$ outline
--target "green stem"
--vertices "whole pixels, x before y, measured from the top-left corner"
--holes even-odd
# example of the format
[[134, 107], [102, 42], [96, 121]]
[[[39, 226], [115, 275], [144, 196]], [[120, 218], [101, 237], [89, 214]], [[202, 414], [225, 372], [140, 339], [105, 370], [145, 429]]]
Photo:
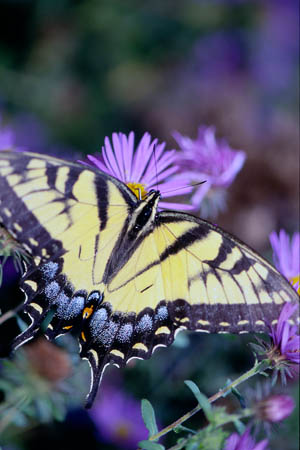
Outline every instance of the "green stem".
[[22, 310], [24, 306], [23, 303], [21, 304], [13, 310], [9, 310], [0, 317], [0, 324], [1, 324], [13, 317], [20, 311]]
[[[222, 427], [227, 424], [230, 423], [234, 422], [236, 420], [241, 420], [252, 416], [253, 414], [253, 410], [249, 408], [248, 409], [244, 409], [239, 415], [228, 416], [223, 422], [218, 424], [217, 428]], [[190, 438], [191, 437], [187, 437], [187, 438], [183, 440], [175, 445], [169, 448], [168, 450], [179, 450], [185, 448], [185, 445], [189, 442]], [[197, 430], [196, 435], [197, 433], [202, 430]]]
[[[248, 371], [226, 386], [208, 399], [210, 403], [212, 403], [229, 393], [231, 390], [255, 375], [262, 372], [270, 367], [271, 361], [267, 360], [264, 360], [259, 363], [256, 361], [253, 367]], [[180, 425], [202, 409], [199, 403], [196, 407], [177, 420], [149, 438], [150, 441], [156, 441], [169, 432]]]

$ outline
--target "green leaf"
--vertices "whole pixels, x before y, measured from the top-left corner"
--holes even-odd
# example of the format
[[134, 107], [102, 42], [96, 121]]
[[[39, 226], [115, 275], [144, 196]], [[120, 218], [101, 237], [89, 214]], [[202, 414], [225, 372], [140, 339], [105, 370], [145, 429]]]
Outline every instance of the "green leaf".
[[[229, 380], [228, 378], [224, 387], [227, 388], [232, 382], [232, 381], [229, 377]], [[225, 398], [229, 395], [231, 391], [227, 391], [223, 393], [222, 396], [224, 398]]]
[[149, 431], [149, 437], [153, 436], [154, 435], [158, 432], [158, 430], [155, 417], [155, 413], [153, 408], [150, 402], [146, 399], [142, 399], [141, 406], [141, 410], [143, 419], [146, 426]]
[[233, 422], [236, 429], [239, 434], [242, 435], [244, 432], [246, 428], [245, 424], [238, 419], [235, 419], [237, 420], [233, 420], [235, 421]]
[[151, 441], [143, 440], [138, 443], [139, 449], [146, 450], [165, 450], [165, 447], [162, 445]]
[[188, 439], [183, 448], [186, 450], [220, 450], [224, 448], [224, 442], [227, 436], [228, 436], [228, 432], [224, 432], [221, 428], [217, 428], [209, 426], [202, 430], [194, 436]]
[[233, 387], [232, 387], [231, 391], [233, 395], [237, 398], [240, 404], [241, 408], [246, 408], [246, 403], [245, 399], [242, 394], [241, 394], [237, 388]]
[[23, 318], [22, 320], [19, 315], [16, 315], [15, 317], [18, 325], [22, 333], [24, 331], [28, 328], [28, 324], [24, 321], [23, 322]]
[[189, 388], [192, 392], [196, 398], [199, 404], [202, 408], [206, 417], [209, 422], [211, 421], [213, 417], [212, 408], [211, 404], [210, 404], [208, 399], [205, 395], [201, 393], [198, 387], [193, 381], [189, 380], [185, 380], [184, 382]]
[[192, 434], [196, 434], [198, 432], [194, 430], [193, 430], [182, 425], [179, 425], [177, 426], [172, 430], [176, 433], [180, 433], [184, 431], [185, 431]]

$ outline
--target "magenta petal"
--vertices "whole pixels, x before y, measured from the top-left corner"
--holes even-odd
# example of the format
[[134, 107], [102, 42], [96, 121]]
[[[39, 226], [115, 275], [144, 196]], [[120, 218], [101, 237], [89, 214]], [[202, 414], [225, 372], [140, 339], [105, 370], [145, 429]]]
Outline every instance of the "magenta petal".
[[[174, 164], [176, 157], [176, 150], [165, 151], [165, 143], [157, 143], [157, 139], [151, 140], [150, 133], [145, 133], [139, 143], [134, 153], [134, 134], [132, 131], [128, 137], [122, 133], [113, 133], [112, 138], [112, 144], [108, 137], [105, 138], [105, 144], [102, 150], [102, 157], [96, 158], [90, 155], [88, 158], [95, 166], [117, 178], [125, 183], [129, 183], [143, 184], [147, 193], [152, 189], [156, 189], [161, 191], [162, 197], [169, 197], [181, 195], [191, 192], [188, 177], [183, 176], [180, 181], [175, 179], [175, 175], [179, 167]], [[165, 202], [160, 202], [160, 208], [167, 207], [174, 209], [183, 209], [187, 210], [195, 208], [190, 205], [186, 205], [179, 208], [177, 204]]]
[[110, 141], [106, 136], [104, 143], [105, 141], [105, 145], [102, 149], [102, 154], [104, 161], [106, 165], [110, 170], [112, 175], [115, 176], [121, 180], [124, 181], [120, 172], [119, 167], [115, 158], [115, 155], [112, 149]]
[[273, 259], [277, 269], [287, 278], [290, 279], [299, 276], [300, 272], [300, 233], [294, 233], [291, 240], [287, 234], [284, 230], [280, 230], [279, 235], [274, 232], [271, 233], [269, 237], [271, 245], [273, 249]]
[[238, 433], [233, 433], [227, 438], [226, 443], [224, 449], [225, 450], [236, 450], [237, 448], [238, 442], [239, 444], [240, 437]]
[[[150, 152], [149, 153], [149, 149], [151, 138], [152, 137], [148, 134], [150, 133], [145, 133], [142, 138], [138, 146], [134, 156], [133, 167], [133, 174], [132, 172], [133, 179], [136, 183], [141, 181], [141, 178], [147, 166], [152, 155], [152, 151]], [[153, 147], [153, 142], [152, 144], [152, 149]]]
[[264, 450], [266, 449], [268, 444], [268, 440], [266, 439], [262, 441], [255, 445], [252, 450]]
[[[124, 163], [125, 173], [127, 180], [131, 180], [132, 178], [132, 164], [133, 160], [134, 140], [134, 133], [130, 132], [128, 137], [127, 144], [127, 153], [125, 157], [124, 158]], [[122, 140], [122, 146], [124, 149], [124, 147], [126, 143], [126, 135], [122, 134], [121, 138]]]
[[114, 152], [115, 153], [114, 158], [118, 167], [120, 176], [122, 177], [124, 181], [127, 181], [125, 177], [125, 170], [124, 157], [125, 151], [127, 154], [127, 139], [125, 142], [125, 148], [123, 152], [123, 147], [122, 147], [120, 142], [121, 136], [121, 134], [113, 133], [112, 136], [112, 140]]
[[190, 211], [194, 210], [194, 209], [193, 205], [183, 204], [182, 203], [168, 202], [160, 201], [159, 206], [162, 210], [164, 208], [172, 210], [185, 211]]

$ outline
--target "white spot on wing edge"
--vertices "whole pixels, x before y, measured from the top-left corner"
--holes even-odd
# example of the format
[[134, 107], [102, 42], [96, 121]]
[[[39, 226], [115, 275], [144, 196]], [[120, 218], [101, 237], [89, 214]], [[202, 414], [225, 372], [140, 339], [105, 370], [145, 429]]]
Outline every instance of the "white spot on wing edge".
[[153, 347], [152, 352], [153, 354], [158, 348], [163, 347], [164, 347], [164, 348], [168, 346], [165, 344], [157, 344], [157, 345]]
[[[91, 370], [91, 374], [90, 389], [88, 394], [87, 397], [88, 398], [92, 391], [93, 386], [94, 382], [94, 374], [92, 365], [87, 357], [85, 357], [81, 359], [83, 359], [87, 360], [90, 366]], [[109, 363], [107, 363], [103, 366], [101, 374], [99, 379], [98, 386], [99, 387], [101, 383], [103, 375], [105, 371], [107, 366], [111, 364]], [[97, 367], [98, 369], [98, 366]]]
[[134, 359], [139, 360], [144, 360], [144, 358], [136, 356], [133, 356], [129, 358], [126, 362], [127, 365], [131, 360], [136, 360]]
[[96, 366], [98, 366], [99, 362], [99, 358], [97, 352], [93, 349], [91, 349], [87, 352], [89, 353], [93, 356]]
[[181, 325], [183, 326], [181, 326], [175, 330], [174, 335], [174, 339], [175, 339], [179, 332], [183, 331], [181, 330], [186, 330], [187, 328], [188, 327]]

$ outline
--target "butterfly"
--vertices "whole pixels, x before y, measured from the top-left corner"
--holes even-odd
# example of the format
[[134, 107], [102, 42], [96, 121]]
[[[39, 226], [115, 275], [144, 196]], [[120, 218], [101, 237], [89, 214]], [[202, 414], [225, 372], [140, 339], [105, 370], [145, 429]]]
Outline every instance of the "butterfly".
[[45, 332], [47, 338], [52, 339], [73, 329], [79, 331], [80, 356], [88, 360], [91, 367], [92, 380], [86, 407], [92, 406], [105, 366], [112, 363], [122, 368], [131, 358], [148, 359], [157, 347], [171, 345], [177, 330], [184, 329], [213, 333], [233, 333], [262, 332], [277, 318], [284, 302], [299, 302], [298, 294], [276, 269], [241, 241], [213, 224], [191, 215], [179, 212], [157, 210], [161, 194], [155, 190], [150, 191], [144, 200], [140, 200], [125, 184], [98, 169], [44, 155], [24, 152], [0, 151], [0, 222], [32, 257], [32, 263], [28, 265], [20, 284], [26, 296], [24, 311], [31, 317], [31, 323], [25, 331], [15, 338], [14, 348], [33, 338], [51, 308], [55, 313]]

